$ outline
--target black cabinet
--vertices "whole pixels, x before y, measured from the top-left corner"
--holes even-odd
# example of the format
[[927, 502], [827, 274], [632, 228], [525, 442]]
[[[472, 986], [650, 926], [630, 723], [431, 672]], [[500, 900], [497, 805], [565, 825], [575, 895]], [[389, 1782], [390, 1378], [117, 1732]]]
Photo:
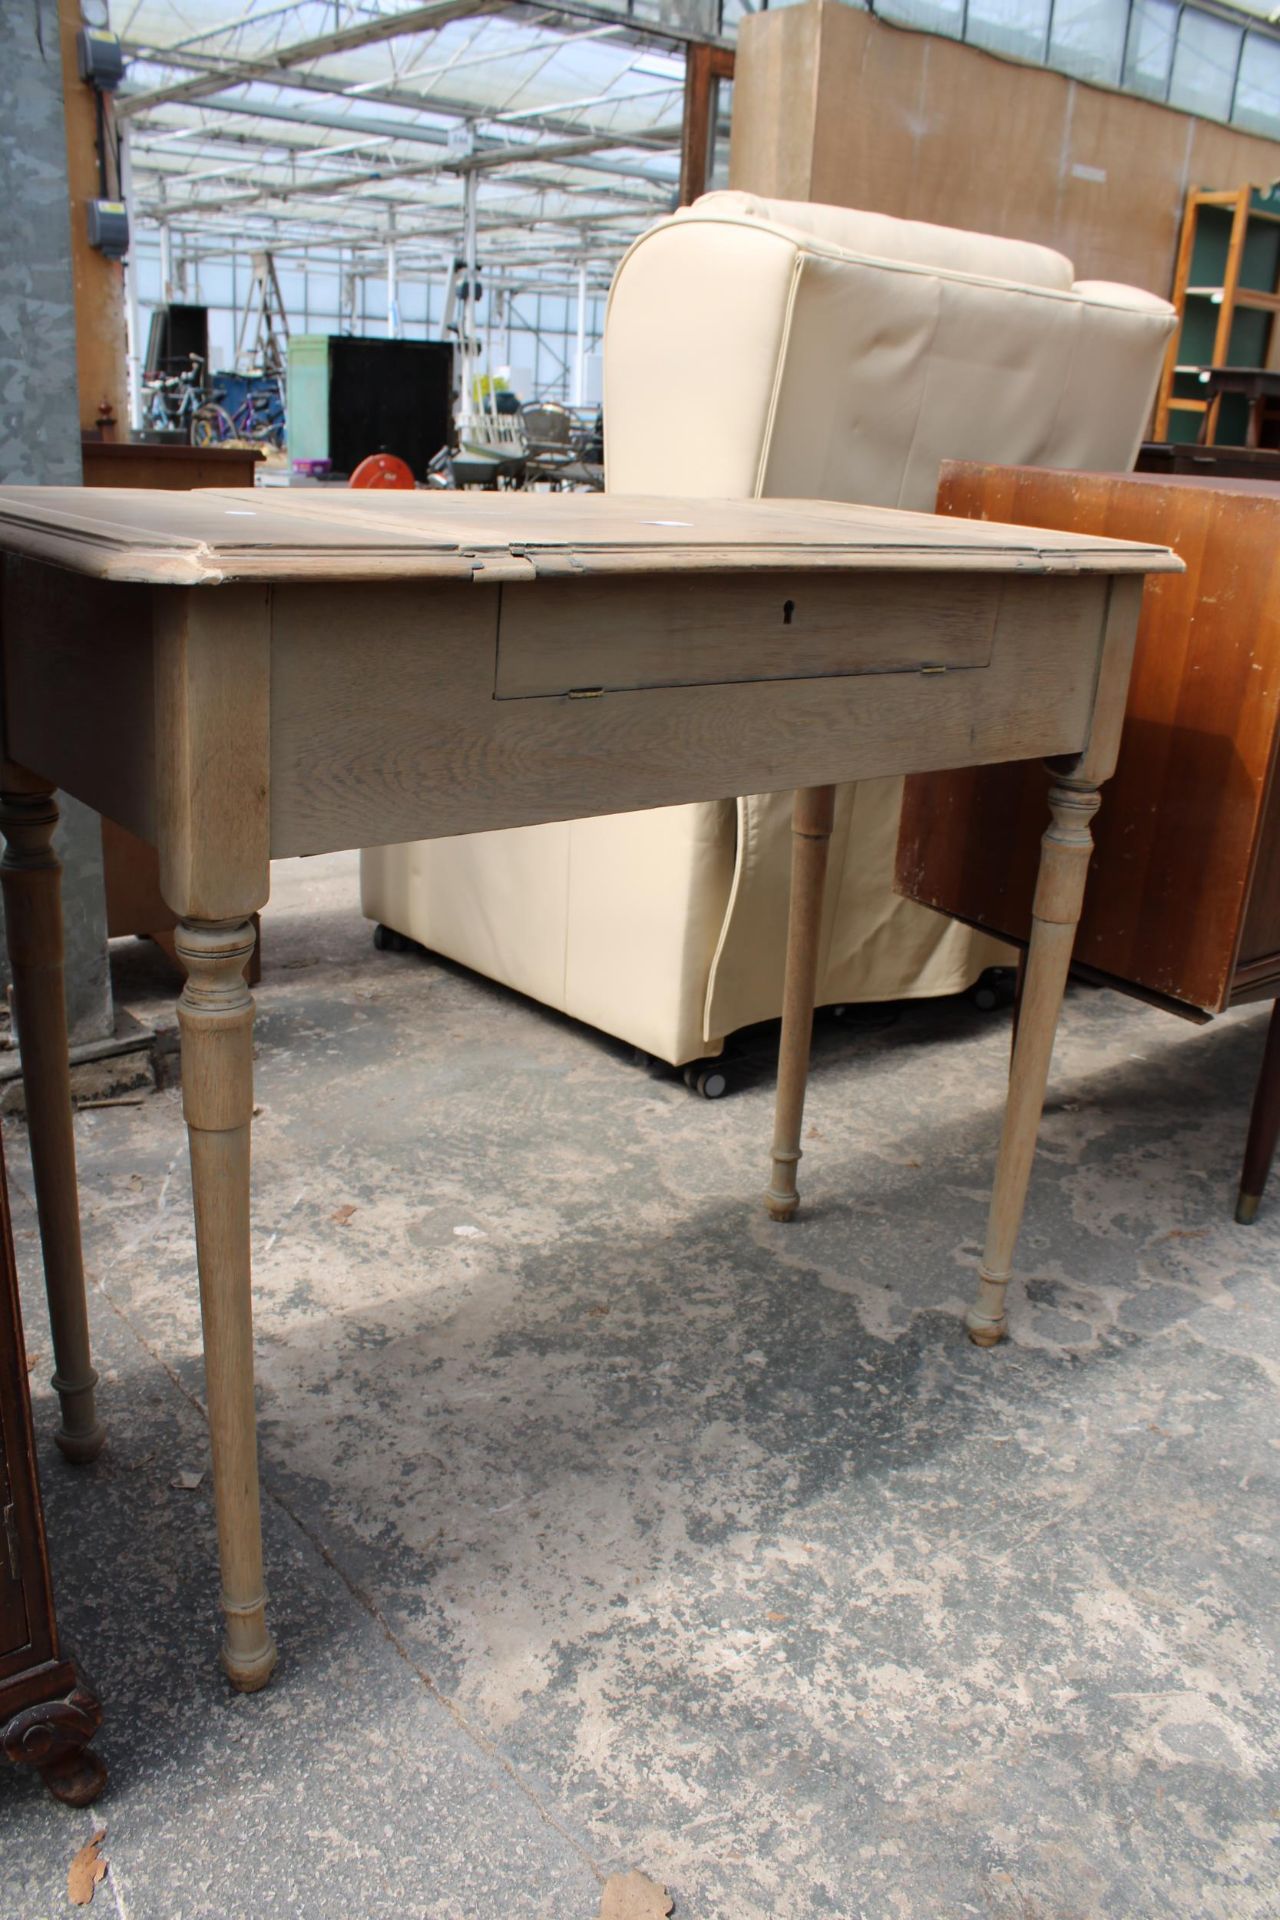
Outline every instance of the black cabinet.
[[329, 342], [329, 453], [334, 473], [351, 474], [362, 459], [383, 450], [404, 459], [418, 481], [424, 479], [429, 461], [452, 440], [453, 348], [448, 342], [386, 340], [331, 336]]

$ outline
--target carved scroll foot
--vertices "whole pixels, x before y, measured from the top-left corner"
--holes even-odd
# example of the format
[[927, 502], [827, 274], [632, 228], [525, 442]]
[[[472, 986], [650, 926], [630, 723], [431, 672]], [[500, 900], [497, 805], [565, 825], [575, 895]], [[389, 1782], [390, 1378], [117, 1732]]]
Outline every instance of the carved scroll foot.
[[31, 1766], [39, 1772], [51, 1795], [68, 1805], [86, 1806], [98, 1797], [107, 1781], [107, 1768], [89, 1744], [103, 1721], [99, 1700], [81, 1677], [66, 1696], [21, 1710], [0, 1731], [0, 1753], [12, 1763]]

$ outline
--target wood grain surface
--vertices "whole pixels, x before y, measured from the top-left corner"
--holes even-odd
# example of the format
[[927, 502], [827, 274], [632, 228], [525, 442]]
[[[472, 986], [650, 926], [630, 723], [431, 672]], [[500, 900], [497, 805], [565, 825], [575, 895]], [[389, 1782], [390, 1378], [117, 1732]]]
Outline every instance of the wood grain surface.
[[[379, 596], [376, 644], [360, 637], [368, 597], [359, 586], [275, 587], [272, 622], [271, 851], [277, 857], [635, 809], [1008, 757], [1081, 751], [1087, 737], [1110, 583], [1086, 576], [1053, 580], [1008, 577], [1003, 584], [990, 665], [980, 671], [891, 673], [642, 688], [577, 699], [558, 694], [518, 699], [493, 699], [499, 595], [442, 582], [427, 603], [412, 583], [389, 584]], [[602, 623], [619, 634], [627, 633], [633, 588], [616, 579]], [[589, 656], [573, 677], [590, 685]]]
[[584, 689], [611, 690], [981, 667], [990, 661], [1002, 581], [998, 574], [883, 574], [840, 576], [783, 573], [719, 578], [713, 588], [691, 575], [639, 581], [628, 591], [625, 624], [619, 626], [613, 583], [546, 581], [533, 593], [522, 585], [501, 589], [496, 695], [508, 700]]
[[[1268, 976], [1280, 969], [1280, 841], [1270, 797], [1280, 713], [1280, 490], [1256, 483], [1153, 476], [1108, 476], [947, 464], [939, 491], [940, 512], [1170, 543], [1186, 562], [1185, 575], [1151, 580], [1146, 592], [1119, 760], [1095, 829], [1096, 843], [1075, 950], [1076, 961], [1193, 1012], [1215, 1012], [1230, 1002], [1237, 963], [1250, 962]], [[908, 782], [899, 855], [899, 886], [907, 895], [1014, 941], [1026, 941], [1048, 779], [1038, 766], [1008, 766], [924, 777]]]
[[788, 569], [942, 568], [948, 570], [1143, 572], [1177, 565], [1165, 552], [1103, 540], [1034, 536], [1024, 528], [948, 527], [934, 516], [824, 502], [694, 500], [603, 495], [391, 493], [216, 489], [183, 492], [0, 487], [0, 548], [106, 579], [177, 585], [212, 585], [231, 580], [462, 578], [496, 582], [535, 578], [539, 573], [718, 571]]

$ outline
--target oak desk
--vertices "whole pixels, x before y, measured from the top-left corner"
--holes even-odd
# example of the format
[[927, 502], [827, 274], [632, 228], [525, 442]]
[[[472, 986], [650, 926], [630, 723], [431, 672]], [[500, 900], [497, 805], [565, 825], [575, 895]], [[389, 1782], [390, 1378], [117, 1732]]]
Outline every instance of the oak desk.
[[1023, 1017], [1013, 1070], [972, 1337], [998, 1340], [1098, 793], [1115, 760], [1144, 574], [1180, 566], [1167, 549], [849, 506], [561, 495], [284, 497], [0, 488], [5, 766], [0, 777], [4, 893], [62, 1411], [60, 1443], [71, 1458], [91, 1458], [101, 1444], [87, 1336], [62, 1009], [54, 789], [60, 786], [154, 844], [188, 979], [179, 1006], [229, 1676], [246, 1691], [266, 1683], [275, 1660], [263, 1595], [252, 1368], [249, 1172], [252, 1001], [242, 976], [275, 857], [797, 787], [788, 967], [769, 1211], [782, 1220], [794, 1211], [832, 782], [1034, 756], [1057, 757]]

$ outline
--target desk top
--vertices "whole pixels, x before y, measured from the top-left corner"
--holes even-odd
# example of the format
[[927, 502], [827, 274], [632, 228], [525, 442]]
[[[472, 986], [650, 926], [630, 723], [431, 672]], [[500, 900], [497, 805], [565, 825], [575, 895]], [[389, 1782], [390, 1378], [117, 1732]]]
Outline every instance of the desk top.
[[107, 580], [183, 586], [212, 585], [234, 580], [316, 581], [442, 578], [512, 581], [548, 575], [743, 571], [765, 569], [1144, 573], [1181, 570], [1181, 562], [1165, 547], [857, 505], [781, 500], [740, 501], [584, 494], [309, 491], [285, 496], [222, 488], [187, 491], [4, 486], [0, 491], [0, 548]]

